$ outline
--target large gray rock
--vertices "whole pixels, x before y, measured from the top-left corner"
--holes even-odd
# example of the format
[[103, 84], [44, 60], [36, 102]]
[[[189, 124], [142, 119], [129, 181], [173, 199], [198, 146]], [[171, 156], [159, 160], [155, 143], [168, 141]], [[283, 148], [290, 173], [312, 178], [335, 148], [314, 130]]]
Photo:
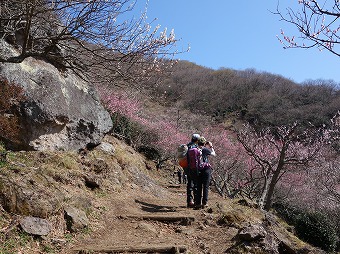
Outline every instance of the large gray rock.
[[27, 216], [29, 217], [25, 217], [20, 220], [20, 225], [25, 232], [33, 235], [44, 236], [48, 235], [49, 234], [51, 230], [51, 226], [49, 222], [45, 219], [35, 217]]
[[89, 223], [89, 221], [84, 211], [78, 209], [74, 207], [66, 207], [64, 210], [64, 217], [66, 221], [67, 229], [71, 232], [77, 232], [87, 227]]
[[242, 228], [238, 233], [239, 238], [244, 241], [248, 241], [248, 242], [260, 240], [265, 238], [267, 234], [266, 230], [264, 229], [262, 225], [256, 224], [252, 225], [250, 225]]
[[[61, 72], [50, 63], [30, 57], [19, 63], [0, 63], [0, 75], [10, 81], [23, 87], [28, 100], [18, 109], [21, 126], [23, 127], [20, 133], [19, 142], [13, 143], [11, 149], [44, 150], [74, 150], [82, 148], [88, 145], [95, 145], [99, 144], [101, 139], [112, 127], [112, 123], [109, 114], [100, 103], [100, 101], [94, 89], [84, 80], [70, 71]], [[17, 54], [14, 48], [2, 40], [0, 40], [0, 56], [13, 56]]]

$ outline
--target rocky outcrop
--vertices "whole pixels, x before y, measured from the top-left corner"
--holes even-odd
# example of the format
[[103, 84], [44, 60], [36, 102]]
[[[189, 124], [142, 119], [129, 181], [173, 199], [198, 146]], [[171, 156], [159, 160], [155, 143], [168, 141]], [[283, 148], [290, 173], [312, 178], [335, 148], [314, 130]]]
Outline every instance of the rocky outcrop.
[[49, 179], [49, 177], [42, 177], [37, 174], [28, 174], [23, 174], [19, 176], [15, 176], [14, 174], [0, 174], [0, 203], [6, 211], [13, 213], [29, 216], [45, 218], [55, 213], [61, 205], [66, 195], [56, 188], [53, 189], [48, 187], [54, 186], [53, 179]]
[[[29, 57], [20, 63], [0, 63], [0, 76], [15, 84], [20, 85], [24, 90], [27, 99], [17, 111], [21, 126], [19, 136], [19, 141], [14, 142], [8, 141], [10, 148], [16, 150], [20, 149], [31, 150], [75, 150], [89, 146], [99, 144], [101, 139], [112, 127], [112, 123], [109, 114], [101, 104], [95, 90], [84, 80], [70, 71], [61, 72], [51, 64], [41, 60]], [[0, 56], [15, 56], [17, 53], [14, 47], [0, 39]]]
[[244, 241], [249, 241], [247, 242], [263, 239], [266, 237], [267, 233], [265, 229], [260, 225], [250, 225], [241, 229], [238, 234], [240, 239]]
[[300, 243], [293, 237], [289, 235], [277, 221], [274, 216], [271, 216], [269, 225], [268, 217], [269, 213], [267, 213], [264, 223], [249, 223], [241, 228], [239, 230], [237, 234], [233, 239], [236, 240], [235, 244], [231, 247], [227, 249], [226, 253], [236, 254], [237, 253], [263, 253], [280, 254], [284, 253], [291, 254], [299, 254], [303, 253], [314, 254], [321, 254], [325, 252], [315, 248], [309, 247]]
[[[125, 150], [125, 143], [122, 149], [121, 142], [111, 136], [107, 136], [103, 138], [106, 147], [110, 147], [109, 151], [105, 151], [98, 146], [95, 149], [89, 150], [83, 155], [73, 151], [65, 152], [48, 151], [44, 152], [29, 151], [11, 152], [11, 156], [8, 156], [7, 161], [0, 164], [0, 215], [1, 213], [1, 207], [6, 211], [12, 214], [17, 214], [42, 218], [46, 218], [58, 215], [66, 203], [84, 211], [88, 211], [91, 206], [92, 195], [96, 195], [97, 191], [103, 191], [107, 189], [121, 189], [123, 184], [127, 181], [127, 177], [123, 173], [123, 165], [127, 172], [129, 167], [126, 161], [121, 160], [122, 166], [117, 162], [116, 155], [111, 152], [118, 146], [120, 151]], [[138, 165], [145, 165], [142, 156]], [[137, 158], [137, 152], [132, 157]], [[130, 157], [126, 158], [130, 161]]]

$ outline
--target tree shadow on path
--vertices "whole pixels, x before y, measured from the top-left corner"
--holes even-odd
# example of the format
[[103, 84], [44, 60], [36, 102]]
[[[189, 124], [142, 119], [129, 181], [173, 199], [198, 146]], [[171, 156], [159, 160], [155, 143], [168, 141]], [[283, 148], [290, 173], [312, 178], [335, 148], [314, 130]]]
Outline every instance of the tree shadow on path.
[[146, 211], [144, 212], [156, 213], [154, 212], [164, 213], [168, 213], [177, 212], [178, 207], [176, 206], [165, 206], [149, 203], [139, 200], [135, 199], [135, 202], [141, 205], [141, 210]]

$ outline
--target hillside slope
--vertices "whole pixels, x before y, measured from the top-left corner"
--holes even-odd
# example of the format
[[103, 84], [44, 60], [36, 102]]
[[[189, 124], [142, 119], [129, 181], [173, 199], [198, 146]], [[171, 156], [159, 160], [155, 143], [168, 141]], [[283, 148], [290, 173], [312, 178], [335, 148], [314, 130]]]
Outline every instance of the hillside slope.
[[[1, 202], [4, 206], [0, 213], [0, 235], [1, 239], [0, 254], [19, 253], [23, 254], [40, 253], [201, 253], [322, 253], [297, 239], [284, 227], [274, 215], [261, 212], [246, 200], [226, 200], [211, 192], [209, 207], [201, 210], [193, 210], [185, 207], [185, 186], [177, 183], [173, 175], [174, 166], [169, 164], [160, 170], [156, 170], [155, 163], [147, 160], [124, 143], [111, 136], [107, 136], [104, 141], [105, 146], [89, 151], [85, 150], [78, 154], [69, 152], [23, 152], [7, 154], [7, 161], [2, 163], [0, 177]], [[24, 233], [18, 222], [27, 215], [44, 218], [50, 223], [52, 230], [48, 235], [39, 237]], [[85, 212], [88, 219], [87, 226], [79, 230], [70, 231], [65, 220], [65, 210], [69, 205]]]
[[309, 81], [302, 84], [298, 84], [284, 77], [264, 72], [259, 72], [253, 69], [242, 71], [230, 69], [224, 69], [214, 70], [186, 61], [180, 61], [174, 67], [171, 75], [163, 81], [160, 85], [156, 87], [154, 96], [163, 98], [161, 103], [167, 105], [177, 105], [178, 109], [185, 109], [212, 117], [215, 121], [238, 120], [244, 120], [260, 127], [286, 125], [296, 121], [306, 124], [311, 123], [317, 126], [328, 125], [330, 120], [338, 111], [340, 107], [340, 97], [339, 86], [332, 81], [324, 80]]

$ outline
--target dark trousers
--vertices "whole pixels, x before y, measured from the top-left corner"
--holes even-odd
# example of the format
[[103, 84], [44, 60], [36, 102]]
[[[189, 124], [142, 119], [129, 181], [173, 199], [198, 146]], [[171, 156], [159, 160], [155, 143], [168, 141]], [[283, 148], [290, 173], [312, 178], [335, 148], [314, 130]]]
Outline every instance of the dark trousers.
[[189, 205], [189, 204], [194, 202], [194, 193], [193, 195], [194, 189], [194, 184], [193, 179], [190, 174], [191, 173], [187, 172], [187, 177], [186, 181], [187, 179], [186, 185], [187, 183], [187, 205]]
[[186, 184], [187, 182], [187, 175], [185, 173], [182, 178], [183, 178], [183, 184]]
[[201, 200], [200, 202], [201, 199], [198, 192], [199, 188], [200, 178], [200, 172], [196, 170], [191, 170], [190, 173], [190, 178], [192, 182], [192, 190], [194, 198], [193, 200], [195, 205], [195, 206], [200, 204]]
[[[195, 205], [206, 205], [208, 201], [208, 195], [211, 178], [212, 169], [210, 168], [206, 168], [208, 169], [205, 169], [200, 172], [199, 173], [197, 178], [194, 182], [195, 201]], [[202, 195], [202, 191], [203, 193], [203, 198]]]

